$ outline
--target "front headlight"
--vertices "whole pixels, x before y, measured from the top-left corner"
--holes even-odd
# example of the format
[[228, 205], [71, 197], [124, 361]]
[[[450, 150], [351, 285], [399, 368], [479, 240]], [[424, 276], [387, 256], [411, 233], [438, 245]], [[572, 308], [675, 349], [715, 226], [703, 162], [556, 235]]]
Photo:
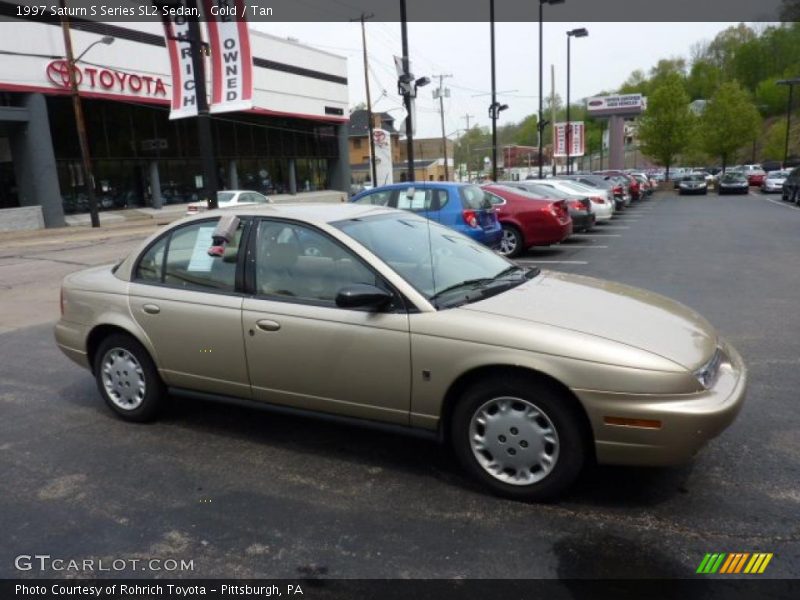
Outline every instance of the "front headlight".
[[725, 356], [720, 348], [717, 348], [711, 359], [704, 365], [695, 371], [694, 375], [703, 388], [707, 390], [711, 388], [716, 381], [719, 371], [720, 366], [725, 361]]

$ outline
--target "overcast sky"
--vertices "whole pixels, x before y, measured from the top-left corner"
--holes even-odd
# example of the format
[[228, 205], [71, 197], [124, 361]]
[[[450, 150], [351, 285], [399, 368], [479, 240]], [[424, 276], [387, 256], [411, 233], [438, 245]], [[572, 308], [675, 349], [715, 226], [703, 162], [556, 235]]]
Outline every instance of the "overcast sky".
[[[544, 23], [545, 96], [550, 94], [550, 65], [555, 65], [555, 90], [563, 100], [566, 96], [566, 30], [586, 26], [590, 37], [572, 40], [572, 101], [618, 87], [634, 69], [649, 70], [659, 59], [677, 56], [688, 58], [693, 43], [711, 39], [732, 23]], [[470, 122], [488, 126], [488, 106], [490, 102], [490, 47], [488, 23], [413, 23], [409, 24], [409, 45], [413, 71], [416, 76], [453, 75], [443, 82], [452, 95], [445, 102], [445, 129], [451, 137], [466, 125], [465, 114], [474, 115]], [[500, 102], [508, 104], [510, 108], [501, 114], [500, 123], [517, 121], [538, 110], [538, 23], [496, 23], [497, 88]], [[360, 23], [253, 23], [255, 27], [274, 35], [296, 38], [302, 42], [348, 58], [348, 75], [351, 106], [365, 100]], [[404, 115], [397, 91], [393, 56], [401, 54], [400, 24], [395, 22], [367, 22], [367, 42], [371, 66], [370, 83], [374, 110], [389, 111], [399, 122]], [[419, 91], [417, 136], [440, 136], [438, 104], [431, 96], [432, 85]]]

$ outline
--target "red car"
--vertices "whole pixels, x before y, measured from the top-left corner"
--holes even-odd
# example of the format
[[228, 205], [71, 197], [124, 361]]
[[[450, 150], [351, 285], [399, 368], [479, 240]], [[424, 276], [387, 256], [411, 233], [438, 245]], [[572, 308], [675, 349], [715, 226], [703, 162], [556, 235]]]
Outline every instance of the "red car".
[[573, 226], [566, 200], [542, 199], [524, 191], [497, 184], [490, 184], [482, 186], [495, 210], [503, 230], [501, 241], [497, 251], [508, 258], [516, 256], [531, 246], [549, 245], [561, 242], [572, 234]]

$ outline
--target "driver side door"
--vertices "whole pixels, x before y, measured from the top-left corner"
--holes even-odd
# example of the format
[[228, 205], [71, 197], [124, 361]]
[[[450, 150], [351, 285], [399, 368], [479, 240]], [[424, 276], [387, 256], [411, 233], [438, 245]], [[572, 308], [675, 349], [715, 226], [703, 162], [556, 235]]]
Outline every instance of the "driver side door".
[[384, 310], [376, 312], [338, 307], [335, 302], [336, 293], [345, 286], [364, 283], [391, 289], [369, 266], [337, 241], [315, 228], [300, 223], [275, 219], [261, 219], [249, 248], [247, 278], [252, 295], [244, 298], [242, 316], [248, 370], [254, 399], [298, 408], [408, 425], [410, 409], [410, 339], [408, 314], [400, 296], [395, 293], [395, 301]]

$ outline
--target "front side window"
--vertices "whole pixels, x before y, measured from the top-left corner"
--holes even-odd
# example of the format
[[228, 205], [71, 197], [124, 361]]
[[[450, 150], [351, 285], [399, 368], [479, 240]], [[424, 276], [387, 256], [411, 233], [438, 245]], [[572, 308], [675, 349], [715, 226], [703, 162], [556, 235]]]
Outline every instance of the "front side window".
[[212, 236], [219, 220], [209, 220], [185, 226], [173, 231], [170, 236], [162, 282], [172, 287], [205, 291], [234, 291], [238, 250], [242, 232], [241, 224], [233, 241], [228, 244], [223, 257], [216, 257], [208, 255], [208, 249], [213, 245]]
[[357, 258], [337, 243], [316, 230], [299, 224], [265, 220], [259, 224], [256, 242], [255, 286], [257, 294], [288, 300], [334, 305], [336, 296], [342, 288], [357, 284], [381, 285], [378, 277]]

